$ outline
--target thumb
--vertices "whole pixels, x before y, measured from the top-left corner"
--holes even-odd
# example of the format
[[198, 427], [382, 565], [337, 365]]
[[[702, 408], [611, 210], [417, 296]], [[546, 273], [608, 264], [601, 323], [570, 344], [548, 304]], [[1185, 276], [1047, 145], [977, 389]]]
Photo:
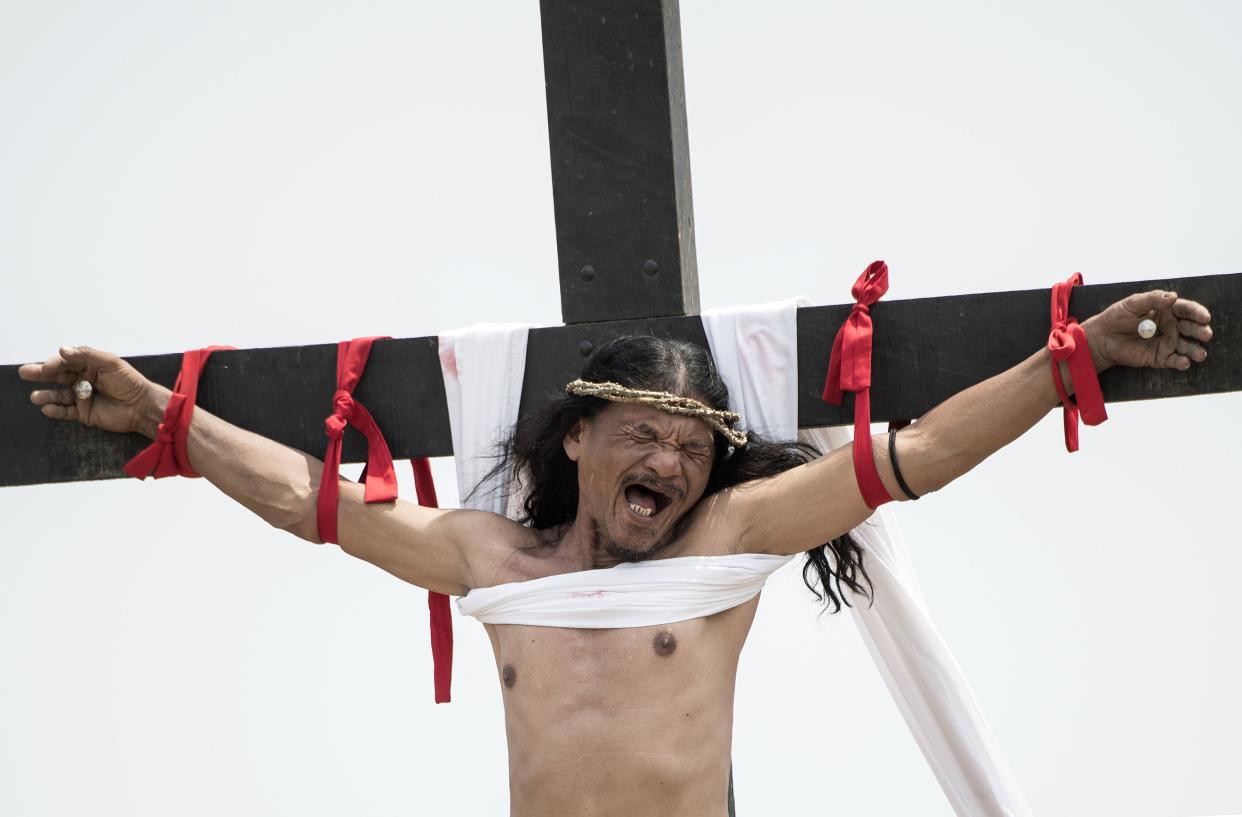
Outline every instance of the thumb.
[[1130, 295], [1123, 302], [1126, 310], [1137, 317], [1147, 316], [1150, 312], [1158, 312], [1163, 309], [1171, 307], [1177, 299], [1177, 294], [1171, 291], [1159, 290], [1151, 290], [1151, 291]]
[[62, 346], [59, 351], [61, 358], [66, 362], [76, 367], [98, 369], [111, 362], [113, 356], [105, 352], [86, 346]]

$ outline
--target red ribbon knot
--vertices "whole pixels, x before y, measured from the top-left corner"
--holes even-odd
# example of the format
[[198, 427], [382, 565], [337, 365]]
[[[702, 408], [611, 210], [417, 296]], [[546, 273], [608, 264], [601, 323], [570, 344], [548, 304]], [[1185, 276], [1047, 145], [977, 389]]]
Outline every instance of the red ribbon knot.
[[390, 452], [381, 432], [371, 415], [352, 394], [365, 369], [373, 343], [384, 337], [368, 337], [338, 343], [337, 370], [337, 387], [332, 400], [332, 412], [325, 420], [325, 431], [329, 441], [325, 457], [316, 510], [319, 535], [322, 542], [339, 543], [338, 523], [339, 478], [344, 428], [351, 424], [365, 436], [368, 447], [364, 499], [368, 503], [392, 501], [397, 498], [397, 483]]
[[835, 336], [822, 398], [833, 405], [841, 405], [844, 391], [855, 392], [853, 456], [856, 475], [861, 493], [868, 507], [875, 508], [891, 499], [880, 478], [875, 464], [871, 445], [869, 391], [871, 384], [871, 368], [873, 325], [869, 307], [879, 301], [888, 290], [888, 269], [885, 261], [877, 260], [869, 265], [857, 279], [851, 291], [856, 302]]
[[[325, 420], [325, 429], [329, 442], [317, 502], [317, 522], [320, 540], [338, 544], [339, 471], [344, 429], [351, 424], [367, 438], [368, 458], [363, 474], [365, 484], [364, 501], [368, 503], [396, 500], [397, 482], [389, 448], [372, 416], [352, 394], [365, 369], [373, 343], [383, 337], [369, 337], [342, 342], [338, 345], [337, 368], [337, 388], [332, 397], [332, 413]], [[451, 672], [453, 648], [452, 622], [447, 596], [430, 591], [428, 598], [433, 659], [434, 696], [437, 703], [449, 702], [451, 698]], [[412, 460], [419, 505], [438, 507], [429, 464], [425, 457]]]
[[188, 438], [200, 378], [207, 361], [213, 352], [220, 350], [232, 350], [232, 346], [211, 346], [185, 352], [182, 357], [182, 363], [162, 420], [158, 426], [154, 441], [125, 464], [124, 471], [127, 475], [140, 479], [152, 476], [157, 479], [171, 476], [200, 477], [198, 473], [191, 467], [187, 450]]
[[[1051, 327], [1047, 347], [1050, 352], [1053, 381], [1063, 408], [1063, 424], [1066, 449], [1070, 452], [1078, 451], [1078, 423], [1080, 415], [1085, 424], [1094, 426], [1106, 421], [1107, 415], [1101, 389], [1085, 331], [1076, 319], [1067, 312], [1073, 287], [1083, 283], [1081, 272], [1076, 272], [1065, 281], [1054, 285], [1051, 292]], [[1059, 364], [1063, 361], [1067, 362], [1075, 392], [1072, 397], [1063, 383]]]
[[326, 435], [331, 439], [341, 438], [345, 428], [351, 421], [355, 404], [352, 394], [348, 391], [342, 389], [335, 392], [333, 399], [333, 412], [324, 421]]

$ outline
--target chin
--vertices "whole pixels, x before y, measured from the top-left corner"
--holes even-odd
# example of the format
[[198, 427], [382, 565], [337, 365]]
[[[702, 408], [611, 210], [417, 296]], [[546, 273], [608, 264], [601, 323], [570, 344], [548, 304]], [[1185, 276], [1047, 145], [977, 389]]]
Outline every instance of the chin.
[[609, 542], [605, 547], [606, 552], [612, 557], [624, 562], [640, 562], [648, 559], [661, 549], [665, 543], [659, 543], [649, 548], [641, 550], [631, 548], [615, 543]]
[[[594, 522], [595, 543], [597, 551], [601, 550], [612, 558], [625, 562], [637, 562], [647, 560], [664, 548], [668, 543], [667, 538], [654, 535], [655, 531], [649, 528], [644, 528], [628, 532], [629, 535], [614, 536], [611, 531], [600, 529], [604, 527]], [[628, 526], [623, 523], [621, 526], [624, 531]]]

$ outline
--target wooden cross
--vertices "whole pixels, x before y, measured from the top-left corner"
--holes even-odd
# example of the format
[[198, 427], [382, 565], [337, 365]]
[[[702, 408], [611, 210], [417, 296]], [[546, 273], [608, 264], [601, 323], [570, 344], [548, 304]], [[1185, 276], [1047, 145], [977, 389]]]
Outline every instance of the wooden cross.
[[[698, 314], [699, 303], [678, 0], [541, 0], [541, 16], [563, 325], [530, 332], [521, 410], [524, 414], [556, 395], [599, 344], [622, 334], [653, 333], [707, 344]], [[872, 309], [878, 333], [874, 353], [873, 421], [918, 417], [949, 396], [1018, 363], [1045, 342], [1049, 326], [1048, 289], [881, 302]], [[213, 355], [200, 384], [199, 405], [231, 422], [298, 449], [322, 456], [326, 446], [322, 425], [334, 391], [335, 343], [321, 345], [240, 350]], [[1160, 285], [1213, 307], [1212, 358], [1187, 372], [1110, 369], [1100, 377], [1107, 401], [1119, 401], [1242, 390], [1242, 277], [1241, 273], [1083, 286], [1074, 290], [1070, 313], [1083, 318], [1128, 293]], [[137, 434], [127, 438], [71, 424], [52, 423], [28, 408], [28, 390], [10, 364], [0, 367], [0, 445], [11, 455], [0, 460], [0, 485], [22, 485], [122, 477], [122, 465], [148, 442]], [[356, 394], [375, 416], [396, 458], [453, 454], [435, 336], [378, 342]], [[850, 305], [803, 308], [798, 313], [799, 426], [806, 428], [849, 423], [853, 404], [834, 407], [819, 400], [832, 338]], [[170, 387], [181, 364], [180, 353], [128, 358], [146, 376]], [[343, 451], [347, 463], [366, 459], [362, 438], [349, 428]]]
[[[530, 332], [521, 412], [526, 413], [553, 397], [599, 344], [622, 334], [651, 333], [706, 343], [700, 320], [678, 0], [541, 0], [541, 14], [563, 325]], [[875, 421], [919, 416], [945, 398], [1019, 362], [1045, 341], [1048, 330], [1048, 290], [1035, 290], [883, 302], [873, 309], [877, 330], [872, 416]], [[334, 392], [335, 343], [312, 346], [241, 350], [214, 355], [201, 382], [198, 404], [231, 422], [320, 457], [326, 445], [322, 424]], [[1112, 369], [1100, 377], [1107, 400], [1118, 401], [1241, 390], [1242, 381], [1242, 273], [1087, 286], [1075, 290], [1070, 312], [1082, 318], [1130, 292], [1161, 285], [1213, 307], [1212, 358], [1186, 372]], [[136, 435], [126, 438], [66, 423], [52, 423], [29, 408], [27, 388], [12, 365], [0, 367], [0, 447], [9, 454], [0, 460], [0, 486], [120, 478], [122, 465], [148, 441]], [[435, 336], [377, 343], [357, 394], [383, 429], [395, 458], [453, 454]], [[799, 310], [799, 425], [805, 427], [844, 424], [852, 418], [852, 403], [836, 408], [819, 400], [832, 336], [848, 312], [849, 304]], [[149, 378], [171, 386], [180, 364], [180, 353], [129, 358]], [[366, 457], [361, 438], [351, 429], [346, 432], [345, 461], [360, 462]], [[841, 279], [844, 292], [854, 271]]]

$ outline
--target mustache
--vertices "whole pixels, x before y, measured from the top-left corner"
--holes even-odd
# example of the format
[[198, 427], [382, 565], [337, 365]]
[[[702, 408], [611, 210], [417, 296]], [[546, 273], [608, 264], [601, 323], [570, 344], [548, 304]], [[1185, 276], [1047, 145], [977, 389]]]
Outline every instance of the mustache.
[[680, 500], [685, 498], [685, 491], [675, 482], [659, 478], [650, 474], [637, 472], [625, 475], [622, 480], [623, 485], [638, 484], [658, 490], [665, 495], [674, 497]]

